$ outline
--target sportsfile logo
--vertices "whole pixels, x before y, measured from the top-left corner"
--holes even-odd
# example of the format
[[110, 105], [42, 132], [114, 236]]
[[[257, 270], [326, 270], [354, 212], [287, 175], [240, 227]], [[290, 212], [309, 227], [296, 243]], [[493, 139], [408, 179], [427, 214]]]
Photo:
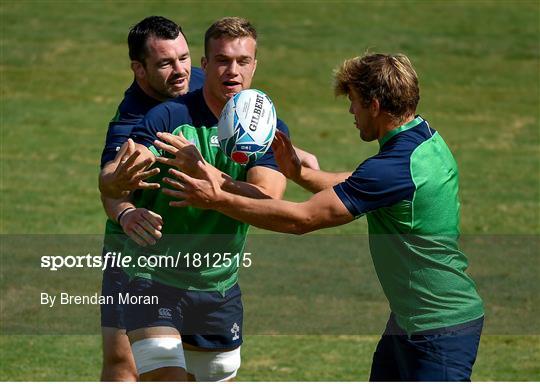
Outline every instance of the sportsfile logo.
[[170, 308], [159, 308], [158, 310], [159, 318], [164, 319], [172, 319], [172, 312]]

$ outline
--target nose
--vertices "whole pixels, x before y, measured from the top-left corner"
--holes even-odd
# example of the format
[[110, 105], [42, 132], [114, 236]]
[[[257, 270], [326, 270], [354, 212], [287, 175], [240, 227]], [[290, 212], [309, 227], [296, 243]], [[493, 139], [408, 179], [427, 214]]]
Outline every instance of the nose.
[[187, 69], [180, 60], [175, 60], [173, 67], [174, 73], [176, 74], [180, 74], [185, 75], [187, 71]]
[[349, 113], [354, 115], [353, 107], [352, 103], [350, 104]]
[[237, 64], [236, 60], [232, 60], [229, 64], [227, 68], [228, 73], [231, 75], [237, 75], [238, 73], [238, 62]]

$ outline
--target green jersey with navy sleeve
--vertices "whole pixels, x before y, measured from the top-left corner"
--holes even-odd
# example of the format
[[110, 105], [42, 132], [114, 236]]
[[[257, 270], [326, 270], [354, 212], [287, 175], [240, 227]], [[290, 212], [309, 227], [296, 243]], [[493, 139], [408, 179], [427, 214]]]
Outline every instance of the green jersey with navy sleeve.
[[[162, 229], [163, 237], [155, 246], [142, 248], [129, 241], [124, 253], [131, 255], [146, 255], [150, 253], [159, 255], [172, 256], [178, 263], [173, 266], [146, 267], [133, 265], [125, 270], [131, 278], [138, 277], [154, 280], [167, 285], [183, 289], [214, 291], [224, 292], [235, 284], [248, 229], [248, 225], [213, 210], [202, 210], [194, 207], [174, 208], [168, 205], [173, 199], [158, 190], [143, 190], [137, 200], [137, 204], [161, 215], [164, 223]], [[236, 180], [245, 181], [249, 168], [260, 165], [278, 171], [271, 149], [262, 157], [254, 163], [247, 166], [240, 165], [227, 157], [219, 148], [217, 128], [218, 121], [206, 104], [202, 90], [198, 90], [178, 99], [161, 104], [149, 112], [140, 126], [136, 127], [133, 132], [135, 142], [145, 145], [156, 155], [170, 156], [166, 153], [161, 153], [152, 145], [157, 136], [157, 132], [182, 133], [186, 139], [193, 143], [207, 162]], [[163, 177], [168, 176], [168, 166], [159, 163], [160, 172], [154, 179], [159, 183]], [[278, 118], [277, 128], [288, 135], [288, 127]], [[229, 263], [222, 259], [224, 255], [234, 255], [238, 258]], [[202, 262], [197, 262], [198, 256], [203, 256]], [[165, 188], [169, 185], [161, 183]]]
[[[125, 92], [124, 97], [118, 107], [115, 115], [109, 124], [106, 135], [105, 142], [101, 157], [101, 169], [107, 163], [113, 160], [116, 156], [119, 149], [129, 138], [134, 127], [141, 123], [144, 117], [152, 108], [161, 103], [161, 101], [155, 99], [146, 94], [140, 87], [136, 81], [135, 80]], [[105, 249], [119, 250], [123, 243], [125, 234], [120, 225], [111, 219], [108, 219], [105, 227]], [[202, 88], [204, 81], [204, 73], [201, 68], [192, 67], [189, 85], [189, 90], [194, 90]]]
[[464, 323], [479, 318], [484, 314], [482, 301], [477, 292], [474, 282], [465, 271], [468, 266], [467, 258], [458, 248], [459, 228], [458, 172], [456, 163], [448, 147], [438, 132], [431, 128], [427, 122], [419, 116], [412, 121], [389, 132], [379, 141], [380, 149], [379, 153], [363, 162], [346, 181], [335, 186], [334, 190], [351, 214], [357, 217], [366, 214], [369, 228], [370, 249], [377, 274], [398, 324], [409, 333], [441, 328]]

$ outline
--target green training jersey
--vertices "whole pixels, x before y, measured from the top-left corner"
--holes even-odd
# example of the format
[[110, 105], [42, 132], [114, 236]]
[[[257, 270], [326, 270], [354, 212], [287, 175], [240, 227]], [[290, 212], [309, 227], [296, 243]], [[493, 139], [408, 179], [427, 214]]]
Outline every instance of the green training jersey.
[[[125, 269], [131, 278], [140, 277], [155, 280], [161, 283], [183, 289], [219, 291], [223, 292], [233, 286], [237, 280], [238, 268], [241, 264], [248, 225], [215, 211], [198, 209], [193, 207], [175, 208], [169, 206], [169, 202], [173, 200], [159, 190], [143, 190], [137, 202], [137, 206], [144, 207], [161, 215], [164, 222], [162, 232], [164, 237], [154, 246], [142, 248], [128, 240], [124, 255], [146, 256], [150, 254], [164, 256], [171, 264], [156, 266], [143, 266], [139, 263]], [[181, 132], [185, 138], [195, 145], [207, 162], [236, 180], [245, 181], [250, 167], [261, 166], [278, 169], [271, 150], [260, 159], [246, 167], [229, 159], [219, 148], [216, 118], [207, 107], [201, 90], [191, 93], [178, 100], [163, 103], [149, 112], [140, 126], [134, 129], [133, 136], [135, 141], [147, 146], [156, 155], [169, 156], [165, 153], [161, 153], [152, 145], [157, 136], [157, 132], [169, 132], [177, 135]], [[168, 176], [168, 166], [160, 164], [161, 171], [155, 178], [159, 183], [163, 177]], [[278, 128], [288, 134], [287, 126], [278, 118]], [[162, 183], [162, 187], [171, 187]]]
[[409, 333], [457, 325], [484, 316], [483, 303], [476, 290], [475, 284], [465, 271], [468, 265], [467, 258], [458, 248], [459, 228], [458, 174], [456, 162], [442, 137], [418, 116], [412, 121], [387, 133], [380, 141], [380, 152], [363, 162], [346, 181], [334, 187], [336, 193], [351, 213], [357, 217], [367, 214], [370, 242], [370, 249], [377, 274], [398, 324]]

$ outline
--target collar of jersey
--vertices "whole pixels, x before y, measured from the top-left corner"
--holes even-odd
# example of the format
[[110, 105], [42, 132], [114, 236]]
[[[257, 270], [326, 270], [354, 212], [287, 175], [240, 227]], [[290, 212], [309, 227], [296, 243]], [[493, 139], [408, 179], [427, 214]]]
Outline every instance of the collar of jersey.
[[381, 147], [393, 137], [398, 134], [404, 131], [414, 127], [418, 125], [424, 121], [421, 116], [417, 116], [415, 119], [390, 131], [385, 134], [380, 140], [379, 138], [379, 143], [380, 147]]

